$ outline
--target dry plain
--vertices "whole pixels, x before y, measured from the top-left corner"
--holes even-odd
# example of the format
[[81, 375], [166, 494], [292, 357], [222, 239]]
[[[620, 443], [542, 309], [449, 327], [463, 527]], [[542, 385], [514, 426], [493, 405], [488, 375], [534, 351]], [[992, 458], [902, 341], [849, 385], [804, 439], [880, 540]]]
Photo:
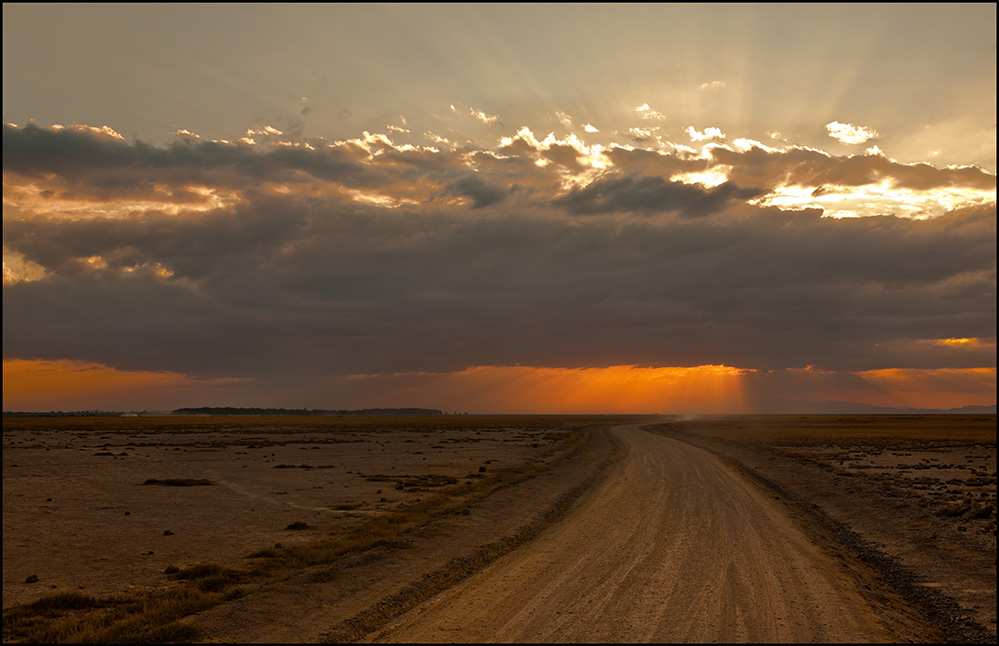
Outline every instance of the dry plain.
[[[441, 416], [422, 418], [4, 418], [4, 640], [282, 641], [291, 642], [368, 640], [483, 641], [535, 638], [545, 641], [750, 640], [889, 641], [995, 640], [995, 416], [655, 418]], [[737, 506], [748, 522], [731, 524], [745, 537], [791, 537], [781, 559], [725, 542], [723, 532], [710, 532], [729, 566], [712, 581], [706, 571], [662, 564], [697, 561], [708, 548], [688, 534], [735, 501], [733, 490], [749, 496]], [[510, 598], [484, 576], [516, 566], [548, 586], [534, 594], [504, 571], [520, 596]], [[755, 585], [778, 602], [753, 607], [725, 586]], [[578, 555], [599, 553], [614, 585], [593, 586], [601, 570]], [[685, 583], [666, 595], [651, 574], [658, 570]], [[799, 596], [787, 573], [820, 572]], [[609, 526], [634, 549], [607, 552]], [[569, 598], [604, 607], [602, 613], [573, 612]], [[724, 576], [739, 553], [745, 553], [743, 577]], [[645, 525], [624, 530], [628, 507]], [[549, 555], [543, 567], [509, 562]], [[489, 624], [495, 616], [522, 617], [522, 623]], [[681, 510], [687, 515], [659, 518], [649, 510]], [[557, 545], [570, 545], [569, 556], [553, 556]], [[742, 599], [741, 616], [725, 613]], [[848, 636], [829, 625], [853, 625]], [[610, 615], [623, 621], [606, 633]], [[433, 619], [441, 608], [460, 614]], [[695, 500], [683, 491], [713, 494]], [[805, 596], [815, 608], [801, 610]]]

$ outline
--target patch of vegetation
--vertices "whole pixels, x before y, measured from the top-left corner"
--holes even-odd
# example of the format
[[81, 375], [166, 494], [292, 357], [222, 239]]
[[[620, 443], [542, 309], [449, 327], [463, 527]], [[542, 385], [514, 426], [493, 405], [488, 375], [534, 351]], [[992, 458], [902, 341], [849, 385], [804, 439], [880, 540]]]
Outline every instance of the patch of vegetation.
[[229, 568], [213, 563], [201, 563], [181, 570], [171, 575], [174, 579], [192, 581], [202, 592], [218, 592], [223, 591], [237, 584], [245, 582], [251, 578], [252, 573]]
[[125, 599], [112, 597], [97, 599], [72, 593], [43, 598], [33, 603], [4, 610], [3, 640], [36, 643], [138, 643], [187, 642], [194, 641], [200, 636], [195, 628], [178, 623], [179, 619], [216, 605], [222, 599], [221, 595], [207, 593], [189, 585], [139, 599]]
[[252, 553], [247, 556], [247, 558], [275, 558], [278, 554], [272, 549], [264, 549]]
[[148, 479], [142, 483], [145, 485], [168, 486], [182, 487], [187, 486], [210, 486], [216, 484], [210, 480], [204, 479]]
[[686, 433], [737, 442], [805, 446], [840, 446], [847, 448], [906, 450], [979, 444], [994, 445], [996, 441], [996, 415], [748, 415], [744, 416], [702, 416], [690, 419], [680, 419], [647, 427], [650, 431]]
[[[461, 488], [459, 494], [444, 491], [394, 508], [388, 513], [366, 518], [337, 534], [282, 549], [264, 549], [251, 554], [256, 569], [245, 571], [205, 562], [173, 572], [168, 576], [177, 583], [171, 590], [151, 592], [137, 598], [113, 597], [97, 598], [75, 593], [56, 595], [4, 611], [3, 636], [4, 642], [43, 642], [150, 643], [198, 641], [198, 630], [184, 623], [183, 618], [253, 592], [245, 584], [265, 577], [272, 580], [290, 576], [306, 567], [321, 566], [311, 579], [319, 583], [339, 576], [339, 561], [345, 557], [380, 558], [388, 551], [410, 547], [406, 534], [427, 529], [433, 522], [476, 503], [500, 489], [531, 478], [544, 467], [528, 461], [518, 467], [492, 470], [491, 475]], [[225, 439], [227, 434], [266, 430], [266, 434], [313, 432], [331, 435], [308, 440], [314, 445], [347, 441], [342, 435], [357, 432], [429, 432], [481, 429], [506, 435], [512, 427], [533, 433], [567, 428], [563, 419], [457, 417], [399, 418], [215, 418], [62, 418], [38, 421], [30, 418], [14, 420], [19, 427], [32, 428], [39, 424], [68, 431], [114, 433], [202, 433], [208, 430]], [[564, 441], [543, 447], [547, 454], [559, 451], [564, 458], [585, 442], [584, 425], [575, 425], [580, 431], [563, 434]], [[440, 487], [459, 482], [455, 477], [428, 474], [421, 476], [385, 476], [390, 482], [404, 478], [409, 486]], [[203, 486], [215, 483], [190, 479], [149, 480], [143, 484], [165, 486]], [[212, 446], [242, 445], [248, 441], [241, 437], [211, 442]], [[183, 446], [203, 446], [205, 442], [192, 442]]]
[[438, 487], [449, 485], [457, 484], [458, 480], [456, 477], [436, 474], [427, 474], [415, 476], [405, 475], [379, 475], [366, 476], [366, 480], [372, 482], [402, 482], [404, 487], [408, 488], [413, 487]]

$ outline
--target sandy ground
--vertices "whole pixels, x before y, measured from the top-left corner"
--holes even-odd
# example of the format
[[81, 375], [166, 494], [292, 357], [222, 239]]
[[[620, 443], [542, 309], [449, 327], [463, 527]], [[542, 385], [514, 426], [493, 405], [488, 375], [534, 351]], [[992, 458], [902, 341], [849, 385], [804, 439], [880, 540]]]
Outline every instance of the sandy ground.
[[[248, 554], [278, 544], [289, 545], [310, 540], [442, 489], [416, 486], [395, 490], [396, 479], [431, 475], [452, 476], [458, 484], [442, 487], [457, 491], [473, 478], [489, 477], [491, 470], [532, 460], [551, 460], [549, 433], [575, 426], [555, 421], [532, 424], [529, 418], [462, 425], [454, 417], [438, 423], [417, 419], [322, 427], [278, 426], [188, 427], [144, 428], [138, 424], [67, 427], [61, 422], [50, 429], [43, 423], [24, 428], [5, 420], [3, 460], [3, 608], [30, 602], [46, 594], [80, 590], [92, 595], [137, 594], [177, 584], [164, 576], [165, 569], [209, 561], [240, 568]], [[207, 479], [211, 486], [143, 486], [147, 479]], [[312, 529], [289, 532], [287, 525], [306, 521]]]
[[[899, 455], [886, 450], [852, 456], [813, 447], [818, 459], [797, 447], [751, 445], [690, 434], [675, 425], [656, 434], [629, 428], [591, 432], [589, 445], [566, 461], [557, 449], [559, 435], [597, 428], [591, 418], [517, 418], [461, 421], [454, 419], [330, 428], [235, 425], [231, 428], [141, 427], [20, 427], [4, 422], [4, 608], [57, 592], [139, 595], [179, 584], [163, 574], [166, 567], [213, 561], [239, 568], [256, 549], [314, 540], [418, 498], [445, 492], [460, 498], [461, 488], [501, 467], [533, 461], [546, 467], [540, 475], [478, 501], [468, 514], [439, 519], [409, 537], [410, 548], [349, 557], [318, 574], [315, 568], [264, 585], [246, 596], [184, 620], [197, 628], [206, 642], [307, 642], [364, 639], [442, 641], [644, 641], [803, 641], [940, 640], [945, 633], [895, 594], [894, 586], [855, 556], [872, 545], [917, 573], [920, 583], [952, 600], [995, 637], [995, 525], [937, 513], [952, 501], [896, 465], [911, 460], [928, 479], [927, 464], [952, 467], [957, 456]], [[995, 496], [995, 446], [946, 449], [962, 452], [962, 482], [988, 498], [987, 471], [991, 463], [991, 497]], [[863, 536], [867, 547], [845, 546], [799, 508], [817, 508]], [[394, 488], [393, 478], [454, 477], [454, 485]], [[209, 479], [211, 486], [172, 487], [141, 484], [150, 478]], [[296, 520], [310, 523], [305, 532], [284, 529]], [[868, 477], [890, 467], [896, 479]]]
[[773, 486], [792, 503], [788, 510], [800, 520], [819, 520], [827, 529], [830, 523], [837, 529], [836, 541], [870, 564], [880, 564], [881, 584], [900, 590], [926, 612], [951, 641], [996, 641], [996, 463], [995, 418], [963, 418], [933, 417], [845, 419], [843, 428], [854, 431], [866, 424], [880, 427], [846, 437], [828, 436], [820, 439], [760, 440], [768, 420], [707, 419], [657, 425], [650, 428], [707, 449]]
[[779, 503], [735, 474], [706, 451], [629, 425], [613, 429], [627, 447], [627, 457], [569, 518], [541, 538], [401, 618], [373, 637], [378, 641], [401, 642], [709, 642], [842, 642], [897, 641], [900, 637], [883, 624], [833, 558], [823, 553], [790, 521]]

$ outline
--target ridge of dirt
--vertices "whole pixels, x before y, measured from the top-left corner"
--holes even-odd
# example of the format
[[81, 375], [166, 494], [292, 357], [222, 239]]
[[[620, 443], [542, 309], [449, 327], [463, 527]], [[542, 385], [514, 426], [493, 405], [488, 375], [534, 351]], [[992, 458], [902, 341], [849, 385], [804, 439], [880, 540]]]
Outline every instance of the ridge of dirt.
[[321, 641], [325, 643], [342, 643], [351, 642], [371, 633], [415, 606], [474, 574], [502, 556], [528, 543], [566, 515], [587, 491], [603, 478], [616, 457], [609, 457], [599, 464], [590, 476], [561, 495], [537, 517], [513, 533], [480, 547], [470, 556], [453, 558], [440, 569], [423, 575], [419, 581], [407, 586], [397, 593], [383, 599], [367, 610], [339, 623], [321, 636]]
[[[971, 615], [958, 601], [937, 589], [924, 584], [927, 577], [880, 548], [873, 537], [867, 538], [847, 523], [835, 518], [824, 508], [801, 493], [777, 469], [768, 469], [770, 477], [763, 475], [763, 463], [779, 460], [772, 452], [721, 439], [704, 437], [674, 429], [668, 431], [649, 429], [709, 451], [757, 485], [778, 497], [823, 548], [835, 554], [862, 581], [859, 587], [874, 607], [889, 621], [895, 624], [913, 623], [910, 638], [916, 641], [927, 641], [917, 624], [929, 631], [930, 641], [953, 643], [997, 643], [996, 634]], [[805, 467], [785, 459], [784, 470], [800, 470]], [[898, 600], [920, 613], [918, 617], [912, 617]], [[857, 503], [872, 505], [869, 500]]]
[[182, 621], [198, 629], [204, 642], [339, 642], [357, 640], [428, 597], [452, 585], [528, 541], [564, 515], [607, 471], [609, 466], [620, 457], [621, 448], [606, 429], [592, 429], [588, 440], [572, 455], [564, 456], [531, 478], [499, 490], [475, 504], [469, 515], [440, 519], [409, 539], [407, 549], [390, 548], [348, 559], [333, 568], [309, 568], [246, 596]]

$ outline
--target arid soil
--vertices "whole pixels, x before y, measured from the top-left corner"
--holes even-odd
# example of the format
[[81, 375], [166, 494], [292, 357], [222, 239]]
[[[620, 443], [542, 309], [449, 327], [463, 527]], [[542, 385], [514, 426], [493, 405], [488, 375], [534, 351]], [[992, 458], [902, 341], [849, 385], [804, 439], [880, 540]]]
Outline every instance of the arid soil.
[[710, 450], [751, 479], [780, 494], [799, 521], [832, 532], [835, 544], [877, 571], [877, 587], [892, 589], [918, 608], [941, 631], [938, 640], [969, 642], [996, 641], [996, 417], [992, 416], [855, 416], [693, 418], [659, 424], [648, 428]]
[[627, 447], [626, 457], [591, 496], [562, 523], [537, 540], [399, 619], [373, 636], [376, 641], [405, 642], [701, 642], [841, 642], [893, 641], [912, 636], [900, 634], [868, 605], [838, 561], [822, 551], [785, 514], [782, 506], [754, 485], [739, 477], [710, 453], [682, 442], [647, 432], [636, 425], [616, 427], [613, 432]]
[[[139, 597], [182, 585], [164, 570], [207, 562], [245, 568], [262, 561], [248, 556], [323, 540], [374, 518], [396, 518], [415, 501], [444, 497], [457, 505], [396, 540], [325, 563], [252, 580], [226, 602], [180, 620], [201, 641], [287, 642], [399, 640], [434, 641], [704, 641], [892, 641], [995, 640], [995, 523], [982, 510], [995, 503], [995, 416], [991, 442], [873, 444], [862, 437], [805, 442], [782, 435], [750, 434], [737, 417], [709, 420], [650, 419], [643, 422], [606, 418], [450, 418], [351, 422], [219, 422], [11, 423], [4, 419], [4, 609], [60, 592]], [[946, 496], [930, 479], [947, 475]], [[963, 467], [937, 474], [925, 466]]]
[[[134, 598], [183, 585], [165, 572], [207, 562], [235, 568], [252, 567], [249, 555], [314, 543], [375, 518], [404, 516], [407, 506], [436, 497], [453, 500], [459, 511], [428, 522], [397, 542], [242, 588], [251, 593], [188, 620], [207, 641], [316, 641], [339, 623], [350, 619], [460, 557], [471, 560], [464, 566], [471, 571], [484, 556], [480, 548], [514, 536], [504, 550], [525, 539], [516, 533], [558, 508], [560, 498], [596, 474], [615, 452], [603, 435], [568, 457], [564, 453], [592, 428], [607, 427], [610, 418], [452, 417], [430, 418], [299, 420], [210, 419], [7, 419], [4, 431], [4, 609], [59, 593], [78, 592], [99, 597]], [[481, 498], [492, 481], [510, 477], [510, 471], [534, 476]], [[306, 523], [305, 530], [289, 530], [294, 523]]]

